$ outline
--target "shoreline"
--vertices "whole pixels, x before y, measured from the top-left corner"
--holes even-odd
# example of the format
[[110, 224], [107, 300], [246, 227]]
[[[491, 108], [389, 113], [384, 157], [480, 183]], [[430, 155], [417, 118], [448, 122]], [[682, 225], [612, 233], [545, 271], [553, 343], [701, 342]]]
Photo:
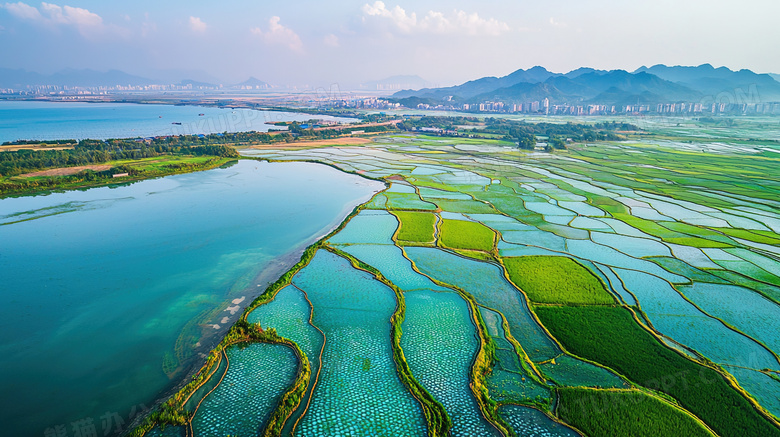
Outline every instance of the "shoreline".
[[[176, 377], [178, 381], [174, 382], [156, 396], [145, 414], [140, 414], [131, 420], [123, 431], [116, 435], [126, 435], [143, 424], [147, 417], [164, 403], [188, 385], [192, 380], [204, 367], [203, 360], [208, 357], [208, 353], [217, 348], [236, 323], [252, 311], [247, 312], [253, 305], [256, 299], [266, 293], [269, 287], [279, 280], [282, 276], [291, 270], [303, 257], [308, 249], [323, 242], [332, 234], [347, 223], [359, 208], [368, 202], [378, 193], [387, 189], [386, 183], [385, 187], [345, 205], [334, 220], [312, 237], [285, 254], [272, 260], [270, 266], [261, 270], [255, 278], [245, 290], [246, 299], [241, 302], [247, 304], [236, 312], [239, 316], [233, 323], [223, 325], [220, 329], [214, 331], [214, 335], [210, 335], [208, 342], [202, 341], [200, 346], [194, 350], [193, 356], [180, 375]], [[375, 179], [338, 169], [341, 172], [358, 176], [364, 179], [379, 182]], [[232, 299], [228, 298], [220, 307], [232, 304]], [[251, 289], [255, 293], [248, 293]]]

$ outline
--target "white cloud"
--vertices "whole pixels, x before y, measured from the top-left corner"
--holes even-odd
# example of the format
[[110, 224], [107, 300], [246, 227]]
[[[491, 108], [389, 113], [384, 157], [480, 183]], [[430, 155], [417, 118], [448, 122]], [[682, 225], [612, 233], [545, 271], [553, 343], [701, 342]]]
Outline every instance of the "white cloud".
[[196, 33], [202, 33], [206, 31], [208, 27], [206, 23], [202, 21], [199, 17], [190, 16], [189, 21], [189, 26], [192, 31]]
[[552, 17], [550, 17], [549, 22], [551, 26], [562, 28], [567, 27], [567, 24], [562, 22], [557, 21]]
[[82, 35], [91, 34], [105, 29], [102, 17], [86, 9], [68, 6], [61, 6], [43, 2], [39, 9], [21, 2], [16, 3], [5, 3], [2, 7], [9, 11], [11, 14], [20, 19], [31, 21], [50, 26], [62, 25], [76, 28]]
[[334, 48], [339, 47], [340, 44], [338, 36], [337, 36], [333, 34], [329, 34], [324, 37], [323, 41], [326, 46], [332, 47]]
[[85, 9], [68, 6], [60, 6], [43, 2], [41, 5], [40, 11], [43, 16], [56, 23], [75, 26], [80, 28], [83, 27], [93, 27], [102, 25], [103, 21], [100, 16]]
[[250, 32], [254, 35], [259, 36], [266, 44], [275, 45], [282, 45], [288, 47], [290, 50], [298, 52], [303, 52], [303, 45], [299, 36], [291, 29], [280, 24], [280, 17], [274, 16], [269, 19], [269, 28], [265, 31], [258, 27], [250, 29]]
[[28, 5], [22, 2], [16, 3], [5, 3], [2, 7], [9, 11], [8, 12], [18, 18], [30, 20], [37, 20], [42, 18], [40, 12], [34, 7]]
[[496, 36], [510, 30], [509, 25], [493, 18], [486, 19], [479, 16], [476, 12], [471, 14], [457, 9], [447, 14], [437, 11], [429, 11], [419, 20], [415, 12], [407, 13], [404, 9], [397, 5], [391, 9], [387, 8], [383, 1], [375, 1], [374, 5], [366, 4], [361, 8], [365, 15], [383, 18], [389, 20], [403, 33], [411, 33], [418, 32], [422, 33], [449, 34], [461, 33], [473, 36], [478, 35]]
[[365, 14], [371, 16], [377, 16], [390, 19], [402, 32], [410, 32], [418, 26], [416, 13], [412, 12], [409, 16], [406, 11], [398, 5], [391, 9], [387, 9], [383, 1], [376, 1], [373, 5], [365, 4], [362, 9]]

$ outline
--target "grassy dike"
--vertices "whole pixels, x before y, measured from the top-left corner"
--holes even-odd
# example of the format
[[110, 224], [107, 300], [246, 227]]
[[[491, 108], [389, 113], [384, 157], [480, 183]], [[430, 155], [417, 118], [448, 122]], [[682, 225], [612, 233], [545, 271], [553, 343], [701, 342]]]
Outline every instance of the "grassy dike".
[[325, 244], [324, 249], [349, 260], [353, 267], [370, 273], [379, 281], [393, 290], [396, 296], [397, 305], [396, 310], [391, 319], [391, 335], [393, 354], [399, 376], [402, 382], [421, 405], [428, 427], [428, 437], [442, 437], [447, 435], [452, 425], [451, 420], [443, 405], [430, 394], [416, 379], [412, 374], [405, 357], [403, 350], [400, 345], [402, 330], [401, 326], [405, 316], [405, 302], [402, 291], [385, 277], [380, 271], [345, 252]]

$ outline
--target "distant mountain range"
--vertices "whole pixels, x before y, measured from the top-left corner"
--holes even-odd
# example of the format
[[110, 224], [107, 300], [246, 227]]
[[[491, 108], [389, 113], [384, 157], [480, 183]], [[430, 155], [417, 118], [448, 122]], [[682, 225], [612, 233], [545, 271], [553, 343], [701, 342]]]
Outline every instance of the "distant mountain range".
[[[178, 73], [182, 74], [193, 73], [208, 79], [214, 79], [201, 72], [187, 72], [181, 71], [161, 72], [166, 78], [156, 80], [130, 74], [117, 70], [102, 72], [89, 69], [66, 69], [50, 75], [46, 75], [21, 69], [0, 68], [0, 88], [7, 88], [20, 89], [37, 86], [80, 87], [86, 88], [95, 87], [164, 85], [175, 84], [179, 86], [190, 86], [194, 88], [215, 88], [220, 86], [210, 81], [187, 79], [177, 81], [173, 80], [172, 75]], [[248, 80], [228, 87], [239, 89], [265, 89], [272, 88], [270, 84], [250, 76]]]
[[588, 68], [580, 68], [565, 74], [553, 73], [539, 66], [526, 70], [521, 69], [503, 77], [483, 77], [457, 86], [441, 88], [427, 88], [416, 91], [404, 89], [391, 96], [407, 106], [414, 106], [418, 103], [439, 104], [443, 102], [478, 103], [489, 101], [511, 104], [538, 101], [548, 98], [551, 104], [584, 104], [625, 105], [688, 102], [726, 101], [730, 103], [751, 99], [743, 103], [756, 103], [780, 100], [780, 83], [772, 75], [755, 73], [749, 70], [733, 71], [725, 67], [715, 68], [708, 64], [695, 67], [655, 65], [651, 67], [642, 67], [633, 72], [618, 70], [607, 71]]
[[233, 86], [233, 88], [248, 89], [268, 89], [272, 87], [271, 85], [254, 77], [251, 77], [245, 81], [240, 83]]
[[66, 69], [50, 75], [44, 75], [19, 69], [0, 69], [0, 87], [7, 88], [21, 88], [29, 86], [42, 86], [46, 85], [59, 86], [90, 87], [113, 86], [120, 85], [125, 86], [129, 85], [136, 86], [155, 84], [153, 80], [133, 75], [117, 70], [111, 70], [103, 72], [87, 69], [78, 70], [74, 69]]

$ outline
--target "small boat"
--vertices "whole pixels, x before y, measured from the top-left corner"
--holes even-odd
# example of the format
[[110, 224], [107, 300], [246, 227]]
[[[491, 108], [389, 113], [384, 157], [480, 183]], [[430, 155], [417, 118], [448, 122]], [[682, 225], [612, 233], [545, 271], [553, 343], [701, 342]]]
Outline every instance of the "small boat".
[[176, 125], [180, 125], [183, 123], [179, 122], [173, 122], [171, 124]]
[[204, 116], [206, 114], [202, 113], [197, 114], [200, 116]]
[[161, 114], [159, 117], [159, 118], [163, 118]]

